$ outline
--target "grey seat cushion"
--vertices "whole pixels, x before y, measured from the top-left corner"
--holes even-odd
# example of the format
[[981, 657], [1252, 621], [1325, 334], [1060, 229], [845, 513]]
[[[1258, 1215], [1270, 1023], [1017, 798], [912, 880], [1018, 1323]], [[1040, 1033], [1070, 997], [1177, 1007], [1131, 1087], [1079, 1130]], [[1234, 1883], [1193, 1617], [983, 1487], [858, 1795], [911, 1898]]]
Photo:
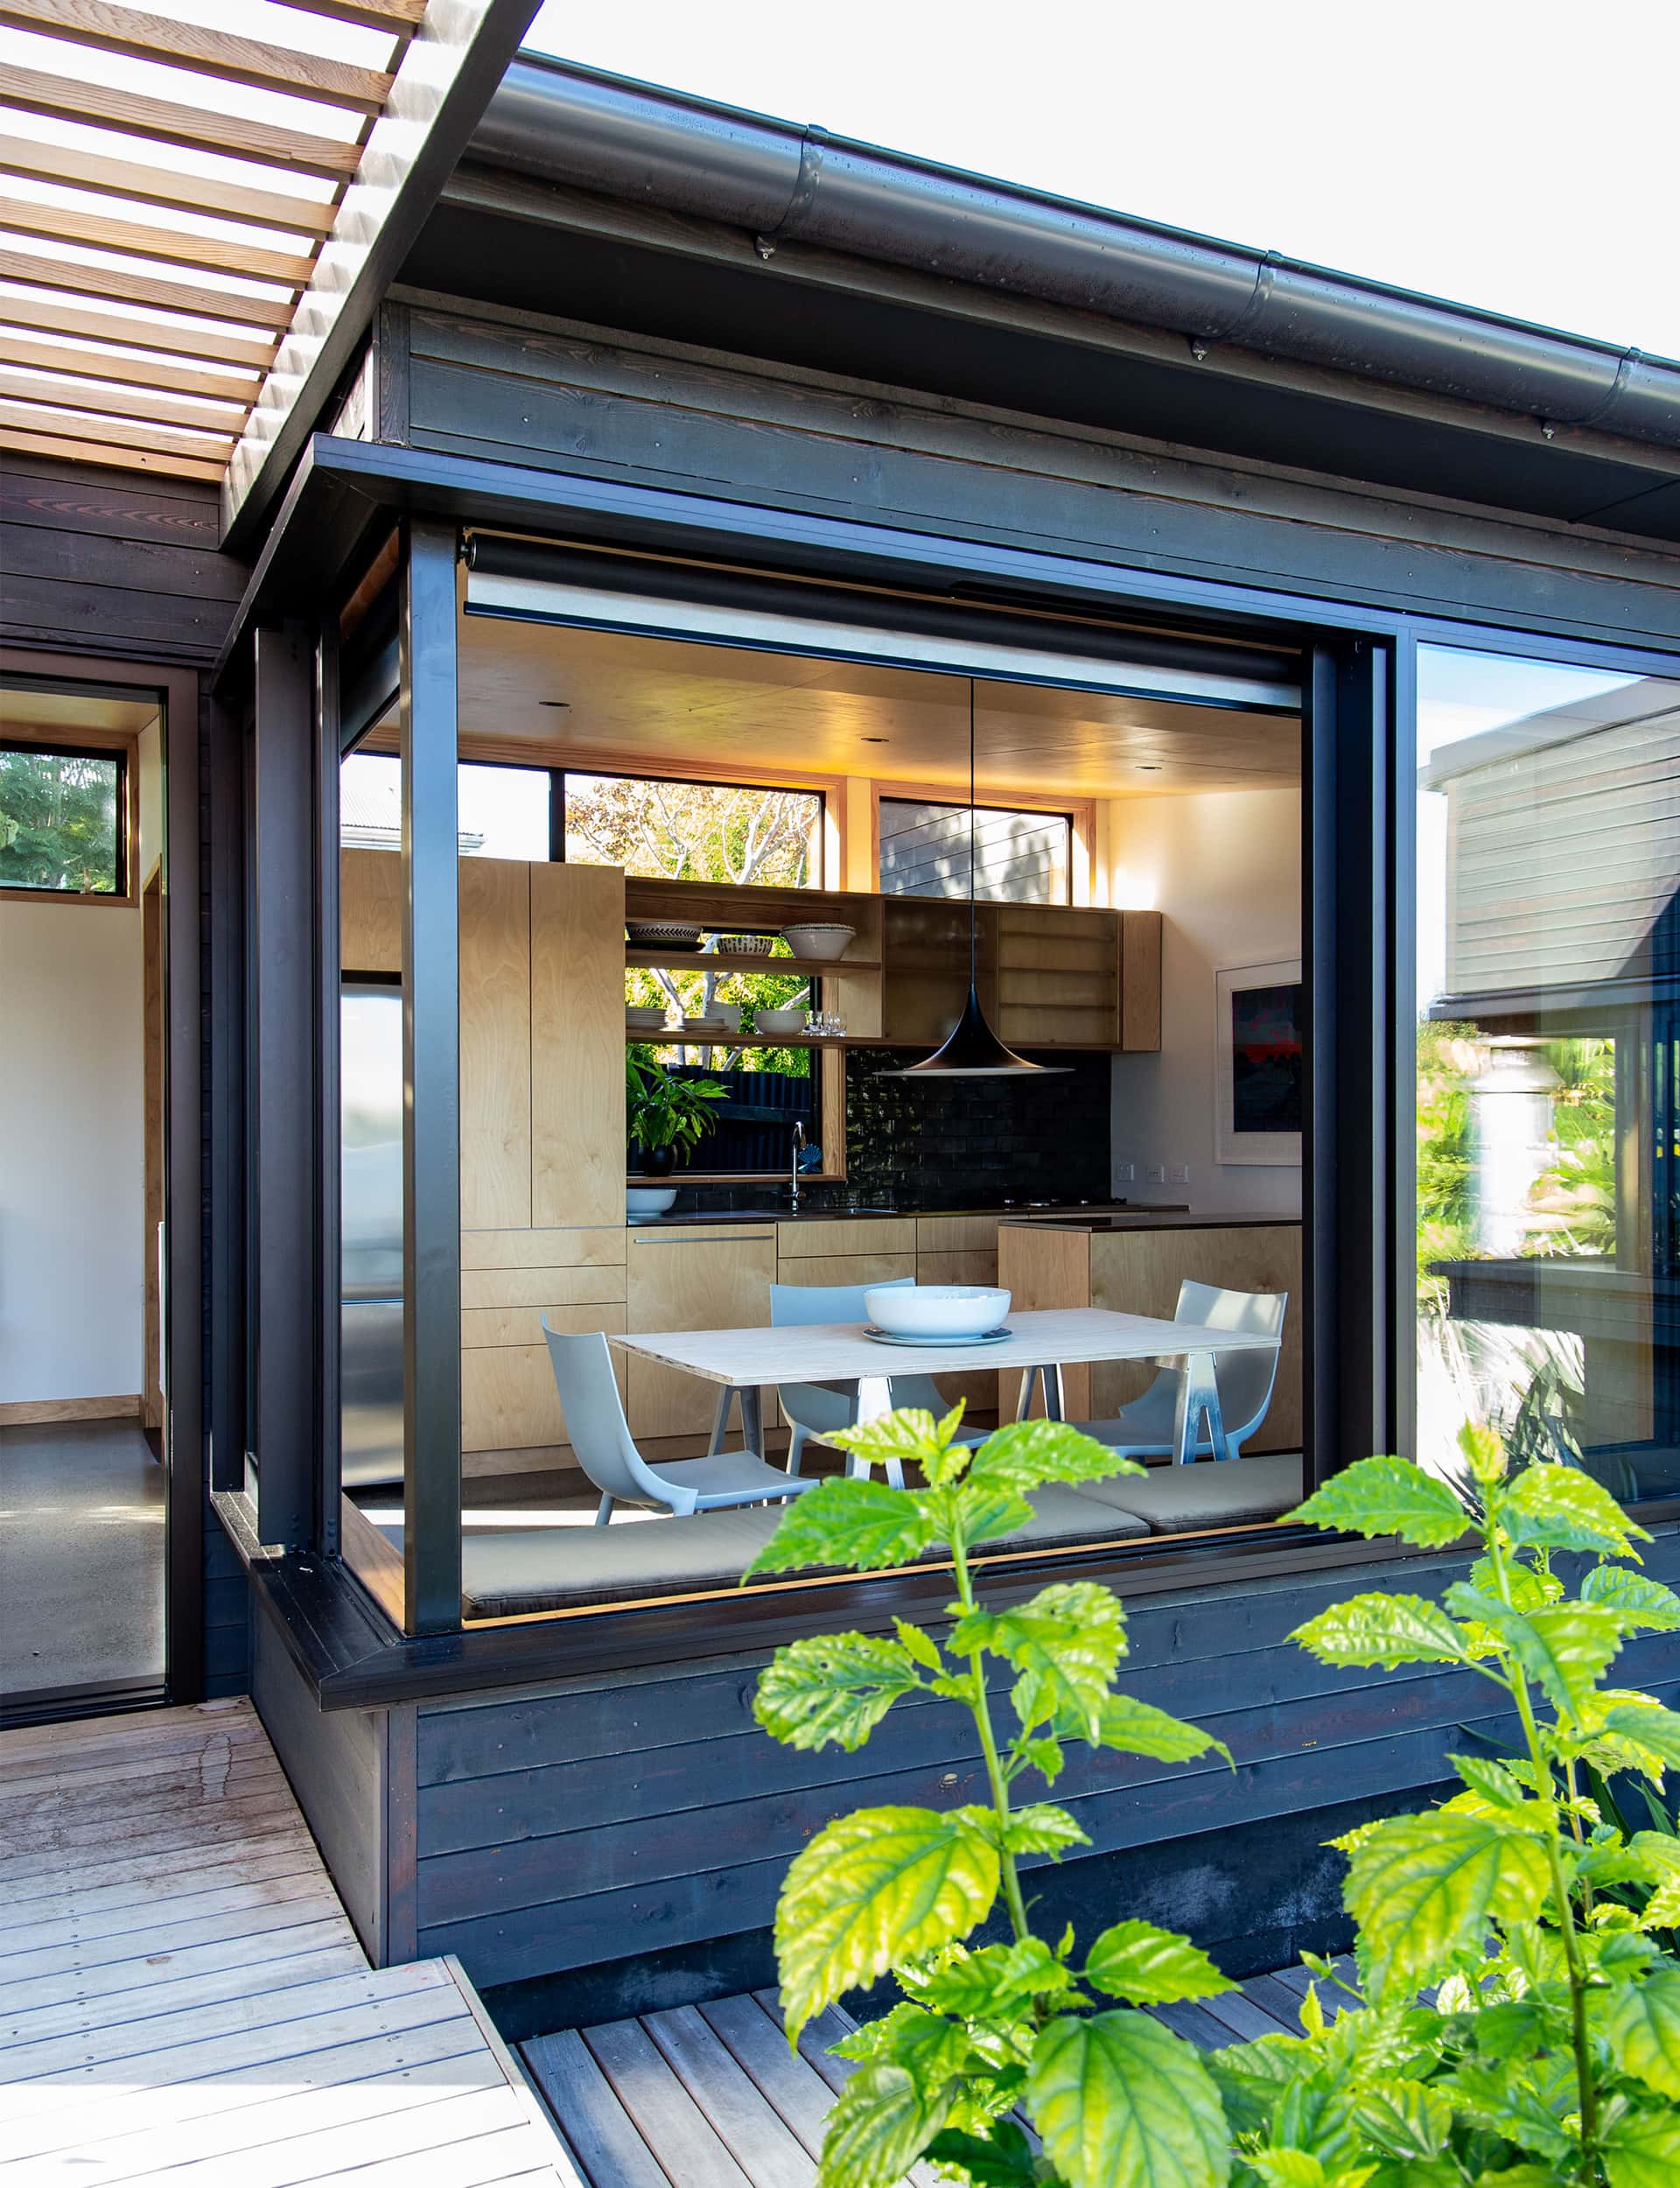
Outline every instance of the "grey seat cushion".
[[[704, 1512], [689, 1518], [615, 1518], [607, 1527], [568, 1524], [466, 1531], [463, 1540], [463, 1604], [468, 1617], [496, 1617], [732, 1587], [780, 1521], [779, 1507]], [[1033, 1493], [1034, 1520], [1017, 1533], [981, 1546], [980, 1554], [1032, 1544], [1141, 1537], [1151, 1532], [1144, 1520], [1113, 1504], [1096, 1504], [1079, 1490], [1052, 1484]]]
[[1299, 1453], [1242, 1457], [1222, 1462], [1204, 1461], [1186, 1465], [1150, 1469], [1146, 1478], [1123, 1476], [1082, 1485], [1083, 1496], [1138, 1518], [1154, 1534], [1194, 1532], [1228, 1525], [1252, 1524], [1278, 1517], [1302, 1501], [1302, 1463]]

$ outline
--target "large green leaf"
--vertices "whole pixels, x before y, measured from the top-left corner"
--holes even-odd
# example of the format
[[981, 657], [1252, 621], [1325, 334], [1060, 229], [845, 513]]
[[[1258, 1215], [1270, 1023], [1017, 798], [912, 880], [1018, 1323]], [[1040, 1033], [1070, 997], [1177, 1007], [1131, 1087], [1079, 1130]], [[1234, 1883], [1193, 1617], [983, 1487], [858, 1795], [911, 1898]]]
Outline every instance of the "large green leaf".
[[917, 1956], [968, 1934], [990, 1912], [999, 1884], [999, 1857], [984, 1827], [990, 1821], [989, 1812], [897, 1807], [858, 1811], [826, 1827], [792, 1862], [776, 1910], [775, 1940], [786, 2017], [793, 2031], [848, 1989], [873, 1981], [897, 1960]]
[[1366, 1594], [1336, 1603], [1296, 1630], [1291, 1637], [1329, 1665], [1392, 1666], [1410, 1662], [1468, 1663], [1473, 1660], [1466, 1640], [1448, 1614], [1438, 1604], [1418, 1595]]
[[1600, 2026], [1621, 2071], [1668, 2097], [1680, 2100], [1680, 1970], [1673, 1969], [1656, 1972], [1642, 1981], [1620, 1984], [1613, 1991], [1600, 2016]]
[[814, 1749], [832, 1742], [850, 1751], [861, 1747], [895, 1700], [920, 1686], [916, 1661], [900, 1642], [855, 1632], [806, 1637], [782, 1648], [760, 1677], [752, 1708], [758, 1722], [774, 1739], [799, 1749]]
[[1579, 1593], [1583, 1600], [1595, 1602], [1618, 1614], [1626, 1630], [1680, 1630], [1680, 1596], [1661, 1583], [1619, 1565], [1600, 1563], [1590, 1569], [1582, 1579]]
[[1042, 2030], [1034, 2050], [1027, 2090], [1030, 2110], [1049, 2156], [1070, 2188], [1222, 2188], [1229, 2175], [1228, 2136], [1215, 2085], [1194, 2049], [1143, 2012], [1116, 2009], [1084, 2018], [1060, 2017]]
[[1230, 1761], [1229, 1749], [1214, 1736], [1158, 1708], [1123, 1693], [1106, 1695], [1099, 1714], [1096, 1744], [1120, 1752], [1133, 1753], [1164, 1761], [1182, 1761], [1214, 1750]]
[[1424, 2160], [1433, 2157], [1445, 2147], [1452, 2125], [1452, 2104], [1436, 2092], [1416, 2080], [1378, 2079], [1363, 2083], [1355, 2094], [1354, 2115], [1361, 2130], [1388, 2156], [1404, 2160]]
[[1514, 1543], [1541, 1548], [1626, 1553], [1633, 1539], [1650, 1540], [1649, 1532], [1630, 1522], [1603, 1485], [1578, 1468], [1559, 1463], [1531, 1464], [1508, 1486], [1498, 1504], [1498, 1518]]
[[1042, 1853], [1058, 1856], [1073, 1846], [1088, 1843], [1088, 1834], [1062, 1808], [1048, 1804], [1037, 1804], [1017, 1810], [1012, 1815], [1004, 1841], [1006, 1850], [1014, 1855]]
[[775, 1532], [748, 1567], [746, 1575], [827, 1565], [858, 1569], [888, 1568], [912, 1561], [937, 1539], [928, 1494], [897, 1490], [873, 1480], [830, 1479], [796, 1498], [788, 1506]]
[[1102, 1932], [1090, 1947], [1086, 1967], [1087, 1979], [1104, 1992], [1135, 2005], [1172, 2002], [1216, 1995], [1236, 1988], [1200, 1949], [1186, 1938], [1139, 1920], [1125, 1920]]
[[1496, 1598], [1462, 1583], [1454, 1583], [1446, 1591], [1446, 1604], [1457, 1616], [1485, 1629], [1498, 1637], [1529, 1679], [1538, 1684], [1558, 1711], [1572, 1715], [1582, 1705], [1624, 1641], [1623, 1626], [1614, 1613], [1600, 1605], [1565, 1602], [1526, 1611], [1514, 1610]]
[[1146, 1469], [1066, 1423], [1039, 1419], [1006, 1424], [989, 1437], [971, 1461], [971, 1478], [1016, 1490], [1030, 1490], [1049, 1483], [1078, 1483], [1120, 1475], [1145, 1473]]
[[1023, 1729], [1064, 1719], [1077, 1726], [1088, 1741], [1096, 1739], [1102, 1706], [1125, 1644], [1124, 1612], [1110, 1590], [1092, 1582], [1053, 1583], [1022, 1605], [999, 1613], [976, 1611], [961, 1619], [951, 1630], [948, 1646], [957, 1655], [982, 1650], [1005, 1659], [1020, 1673], [1012, 1696]]
[[1659, 2113], [1643, 2112], [1623, 2116], [1609, 2131], [1604, 2141], [1604, 2161], [1610, 2188], [1673, 2188], [1680, 2175], [1680, 2114], [1668, 2109]]
[[1643, 1920], [1653, 1926], [1680, 1926], [1680, 1840], [1662, 1832], [1643, 1831], [1634, 1834], [1630, 1848], [1639, 1861], [1644, 1878], [1654, 1886], [1643, 1911]]
[[1353, 1845], [1343, 1897], [1361, 1925], [1372, 1995], [1411, 1992], [1449, 1973], [1456, 1959], [1481, 1951], [1490, 1921], [1508, 1923], [1532, 1918], [1544, 1901], [1550, 1879], [1545, 1850], [1534, 1838], [1488, 1817], [1430, 1812], [1382, 1820], [1361, 1834]]
[[932, 2163], [961, 2169], [976, 2188], [1033, 2188], [1040, 2180], [1033, 2149], [1021, 2128], [1012, 2120], [994, 2121], [985, 2138], [947, 2128], [928, 2145], [927, 2155]]
[[1328, 1529], [1372, 1536], [1396, 1535], [1419, 1546], [1439, 1547], [1458, 1540], [1470, 1525], [1469, 1515], [1452, 1487], [1403, 1456], [1376, 1455], [1357, 1461], [1336, 1473], [1288, 1518]]
[[[931, 1412], [921, 1408], [900, 1408], [855, 1427], [831, 1433], [823, 1440], [868, 1463], [884, 1464], [890, 1461], [915, 1463], [935, 1456], [942, 1448], [942, 1427]], [[961, 1415], [947, 1417], [952, 1434]]]
[[1647, 1704], [1625, 1704], [1611, 1708], [1604, 1722], [1608, 1731], [1627, 1736], [1658, 1756], [1668, 1768], [1680, 1770], [1680, 1715], [1653, 1701]]
[[914, 1968], [901, 1970], [900, 1979], [906, 1991], [938, 2011], [973, 2019], [1009, 2020], [1032, 1999], [1062, 2000], [1074, 1987], [1074, 1978], [1044, 1940], [1031, 1935], [1012, 1944], [988, 1946], [974, 1950], [957, 1945]]
[[819, 2188], [894, 2188], [942, 2127], [951, 2108], [952, 2086], [925, 2094], [914, 2077], [901, 2065], [886, 2059], [858, 2068], [848, 2080], [828, 2115], [818, 2177]]
[[1034, 1510], [1024, 1493], [1004, 1485], [970, 1478], [931, 1493], [929, 1501], [934, 1511], [937, 1531], [942, 1539], [955, 1539], [959, 1534], [966, 1543], [975, 1544], [1015, 1533], [1032, 1521]]

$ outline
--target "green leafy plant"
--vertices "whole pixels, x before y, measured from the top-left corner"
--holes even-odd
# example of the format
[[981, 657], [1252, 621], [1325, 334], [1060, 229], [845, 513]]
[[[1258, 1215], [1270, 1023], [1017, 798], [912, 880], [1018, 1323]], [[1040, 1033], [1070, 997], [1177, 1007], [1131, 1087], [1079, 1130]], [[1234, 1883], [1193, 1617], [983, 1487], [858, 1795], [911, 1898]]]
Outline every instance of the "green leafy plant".
[[651, 1055], [626, 1049], [626, 1130], [631, 1141], [650, 1155], [668, 1148], [685, 1161], [705, 1135], [716, 1128], [717, 1120], [711, 1105], [725, 1098], [725, 1090], [717, 1080], [681, 1078], [670, 1073]]
[[[1040, 1420], [1004, 1427], [973, 1451], [956, 1442], [962, 1406], [942, 1419], [908, 1409], [831, 1439], [871, 1464], [896, 1458], [920, 1470], [923, 1487], [897, 1490], [873, 1478], [826, 1481], [789, 1506], [752, 1574], [822, 1565], [877, 1570], [941, 1551], [949, 1561], [956, 1596], [939, 1635], [898, 1619], [892, 1636], [848, 1632], [806, 1637], [781, 1649], [759, 1681], [754, 1712], [773, 1737], [793, 1747], [860, 1749], [895, 1704], [947, 1701], [970, 1713], [984, 1761], [989, 1799], [972, 1806], [865, 1808], [828, 1825], [792, 1862], [779, 1902], [775, 1939], [789, 2037], [846, 1991], [893, 1974], [900, 2001], [836, 2047], [859, 2064], [830, 2114], [821, 2170], [822, 2188], [889, 2188], [920, 2157], [982, 2188], [1221, 2188], [1230, 2170], [1228, 2132], [1214, 2079], [1197, 2050], [1140, 2009], [1235, 1988], [1189, 1939], [1136, 1919], [1117, 1921], [1079, 1949], [1071, 1929], [1053, 1941], [1033, 1932], [1020, 1866], [1029, 1857], [1056, 1859], [1087, 1838], [1073, 1814], [1032, 1792], [1054, 1785], [1069, 1743], [1180, 1762], [1222, 1747], [1199, 1729], [1115, 1689], [1126, 1643], [1123, 1607], [1109, 1589], [1086, 1581], [1060, 1582], [994, 1609], [976, 1597], [973, 1553], [1032, 1519], [1031, 1490], [1143, 1469], [1066, 1425]], [[1001, 1903], [1007, 1935], [995, 1943], [968, 1943]], [[1001, 1674], [1014, 1729], [999, 1732], [991, 1687]]]
[[[1438, 1549], [1473, 1532], [1482, 1553], [1439, 1603], [1411, 1595], [1362, 1594], [1322, 1612], [1295, 1637], [1325, 1664], [1344, 1667], [1437, 1663], [1472, 1671], [1505, 1698], [1521, 1731], [1514, 1754], [1454, 1757], [1464, 1789], [1435, 1810], [1376, 1821], [1337, 1841], [1349, 1858], [1344, 1900], [1359, 1925], [1357, 2009], [1329, 2022], [1314, 1991], [1300, 2038], [1270, 2037], [1211, 2056], [1236, 2142], [1239, 2181], [1282, 2188], [1672, 2188], [1680, 2170], [1680, 1965], [1664, 1947], [1680, 1912], [1680, 1840], [1627, 1819], [1602, 1799], [1603, 1779], [1631, 1771], [1660, 1789], [1665, 1767], [1680, 1766], [1680, 1717], [1646, 1694], [1606, 1684], [1612, 1662], [1632, 1633], [1680, 1630], [1680, 1597], [1637, 1571], [1636, 1539], [1647, 1539], [1602, 1486], [1575, 1467], [1540, 1462], [1513, 1471], [1496, 1436], [1472, 1427], [1462, 1435], [1471, 1510], [1452, 1487], [1399, 1457], [1369, 1457], [1337, 1474], [1292, 1518]], [[1560, 1552], [1590, 1557], [1572, 1594], [1552, 1562]]]

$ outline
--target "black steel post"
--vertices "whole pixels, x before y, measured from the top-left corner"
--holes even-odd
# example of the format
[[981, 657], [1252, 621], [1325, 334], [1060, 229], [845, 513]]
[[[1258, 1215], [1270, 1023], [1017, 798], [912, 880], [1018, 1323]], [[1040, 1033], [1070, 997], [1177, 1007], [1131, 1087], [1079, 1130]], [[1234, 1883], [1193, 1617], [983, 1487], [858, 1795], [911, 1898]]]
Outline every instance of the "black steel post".
[[315, 977], [317, 1145], [318, 1153], [316, 1255], [318, 1304], [316, 1384], [319, 1547], [329, 1553], [339, 1548], [341, 1455], [340, 1349], [341, 1243], [340, 1028], [340, 710], [339, 644], [336, 623], [329, 619], [320, 623], [315, 647]]
[[417, 520], [408, 527], [402, 581], [399, 726], [402, 816], [404, 1126], [404, 1546], [407, 1628], [415, 1634], [455, 1630], [460, 1618], [460, 1289], [456, 534], [452, 527]]

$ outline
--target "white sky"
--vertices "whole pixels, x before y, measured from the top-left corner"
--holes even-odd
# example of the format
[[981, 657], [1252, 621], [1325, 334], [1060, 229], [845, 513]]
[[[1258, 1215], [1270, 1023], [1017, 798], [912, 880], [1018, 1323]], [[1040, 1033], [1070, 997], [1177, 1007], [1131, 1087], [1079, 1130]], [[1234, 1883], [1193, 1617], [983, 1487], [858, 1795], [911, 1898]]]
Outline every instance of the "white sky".
[[850, 0], [843, 10], [670, 0], [592, 8], [547, 0], [525, 42], [536, 49], [1181, 227], [1654, 353], [1680, 358], [1676, 109], [1680, 106], [1680, 0], [1628, 0], [1592, 11], [1552, 0], [1046, 0], [954, 6], [914, 0]]

